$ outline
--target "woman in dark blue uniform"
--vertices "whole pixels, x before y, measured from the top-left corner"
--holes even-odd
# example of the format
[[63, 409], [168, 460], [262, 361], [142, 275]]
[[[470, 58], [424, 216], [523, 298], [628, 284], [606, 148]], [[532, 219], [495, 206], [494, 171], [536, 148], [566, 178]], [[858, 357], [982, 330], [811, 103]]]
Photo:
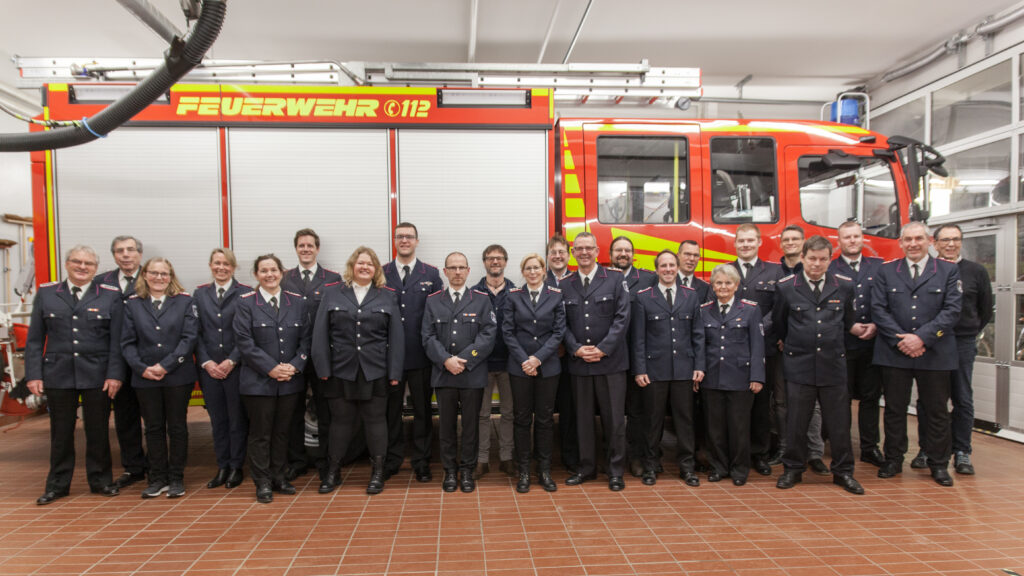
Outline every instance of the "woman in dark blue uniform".
[[274, 490], [285, 494], [295, 494], [296, 490], [285, 478], [288, 443], [288, 426], [301, 393], [305, 392], [305, 381], [302, 372], [307, 362], [311, 332], [311, 322], [304, 299], [299, 294], [282, 290], [280, 285], [283, 274], [282, 262], [272, 254], [257, 257], [252, 270], [260, 285], [257, 290], [241, 296], [233, 322], [236, 341], [242, 362], [239, 378], [239, 390], [249, 418], [249, 428], [247, 449], [251, 474], [257, 489], [256, 500], [261, 503], [272, 503]]
[[707, 422], [707, 436], [712, 470], [707, 478], [711, 482], [716, 482], [729, 475], [737, 486], [745, 485], [750, 467], [750, 414], [753, 404], [754, 394], [761, 393], [765, 379], [765, 359], [762, 316], [755, 302], [734, 298], [741, 279], [737, 269], [730, 264], [721, 264], [712, 269], [711, 286], [716, 298], [701, 306], [701, 320], [705, 330], [706, 359], [704, 379], [696, 386], [702, 394]]
[[388, 287], [378, 258], [372, 249], [361, 246], [348, 258], [342, 284], [326, 284], [314, 326], [312, 349], [317, 374], [322, 378], [321, 393], [328, 403], [331, 417], [328, 451], [329, 464], [328, 473], [319, 487], [319, 493], [331, 493], [341, 484], [341, 463], [362, 420], [372, 464], [372, 474], [366, 490], [368, 494], [378, 494], [383, 490], [385, 481], [384, 462], [388, 439], [386, 412], [388, 387], [397, 386], [403, 375], [404, 347], [404, 334], [401, 316], [394, 290]]
[[136, 294], [126, 301], [122, 341], [123, 355], [132, 372], [132, 385], [137, 393], [144, 422], [150, 483], [142, 493], [142, 498], [153, 498], [164, 492], [172, 499], [186, 494], [183, 478], [188, 449], [187, 408], [197, 376], [193, 354], [198, 334], [198, 320], [193, 298], [185, 292], [175, 275], [173, 267], [166, 259], [155, 257], [146, 262], [136, 283]]
[[524, 493], [530, 490], [531, 424], [534, 431], [533, 446], [537, 459], [538, 482], [547, 491], [552, 492], [558, 489], [550, 474], [553, 439], [553, 412], [561, 367], [558, 350], [565, 333], [565, 315], [561, 291], [557, 288], [545, 285], [546, 261], [538, 254], [528, 254], [521, 262], [521, 271], [526, 281], [522, 288], [512, 290], [506, 300], [502, 324], [502, 334], [509, 351], [508, 369], [513, 396], [514, 418], [514, 439], [519, 478], [516, 486], [517, 492]]
[[223, 485], [230, 489], [236, 487], [241, 483], [248, 423], [239, 393], [239, 371], [236, 367], [240, 360], [240, 353], [236, 346], [232, 323], [240, 296], [252, 291], [251, 287], [238, 283], [234, 277], [237, 261], [233, 252], [226, 248], [216, 248], [211, 253], [209, 261], [213, 282], [197, 287], [193, 296], [197, 307], [199, 319], [199, 337], [196, 348], [196, 356], [199, 367], [199, 375], [205, 403], [211, 422], [218, 472], [207, 484], [207, 489]]

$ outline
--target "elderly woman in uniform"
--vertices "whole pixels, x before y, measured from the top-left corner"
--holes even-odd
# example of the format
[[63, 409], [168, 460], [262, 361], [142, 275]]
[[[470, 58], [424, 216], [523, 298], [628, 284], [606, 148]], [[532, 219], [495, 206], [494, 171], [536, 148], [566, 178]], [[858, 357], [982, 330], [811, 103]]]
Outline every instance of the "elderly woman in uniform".
[[247, 431], [247, 422], [239, 391], [239, 370], [235, 369], [240, 360], [240, 353], [236, 345], [232, 324], [240, 296], [253, 291], [250, 287], [236, 281], [234, 277], [237, 261], [233, 252], [226, 248], [216, 248], [210, 253], [209, 265], [213, 281], [199, 286], [193, 293], [199, 317], [199, 337], [196, 348], [196, 357], [200, 368], [199, 375], [205, 403], [211, 421], [218, 472], [207, 484], [207, 489], [223, 485], [230, 489], [238, 486], [242, 481], [242, 467], [244, 462]]
[[372, 463], [372, 473], [366, 489], [367, 494], [378, 494], [384, 489], [384, 461], [388, 438], [386, 416], [388, 386], [397, 386], [402, 377], [404, 356], [404, 336], [402, 320], [394, 290], [388, 287], [378, 258], [372, 249], [360, 245], [347, 260], [342, 284], [326, 284], [322, 301], [317, 312], [312, 341], [313, 359], [317, 374], [322, 378], [321, 393], [327, 400], [331, 415], [328, 449], [329, 470], [318, 491], [325, 494], [334, 491], [341, 483], [341, 463], [362, 420]]
[[292, 496], [297, 490], [285, 477], [288, 443], [288, 429], [295, 406], [306, 386], [302, 372], [306, 365], [310, 345], [311, 323], [305, 301], [301, 295], [282, 290], [281, 281], [284, 269], [279, 258], [272, 254], [256, 257], [252, 272], [260, 283], [257, 290], [241, 296], [233, 322], [236, 343], [242, 362], [239, 378], [239, 389], [249, 420], [247, 452], [252, 476], [257, 489], [256, 498], [259, 503], [271, 503], [274, 491]]
[[[553, 439], [553, 411], [561, 367], [558, 351], [566, 329], [561, 290], [545, 285], [546, 263], [539, 254], [529, 254], [521, 260], [521, 271], [527, 283], [521, 288], [513, 289], [506, 300], [501, 329], [509, 354], [507, 369], [510, 376], [514, 410], [514, 442], [519, 474], [516, 490], [523, 494], [530, 490], [530, 455], [536, 452], [538, 480], [543, 489], [550, 492], [557, 491], [557, 486], [550, 475]], [[533, 445], [531, 448], [531, 424], [533, 428]]]
[[736, 268], [729, 264], [721, 264], [714, 268], [710, 279], [715, 298], [701, 306], [701, 319], [705, 332], [706, 355], [704, 380], [694, 386], [702, 393], [707, 423], [707, 438], [712, 469], [708, 477], [709, 482], [716, 482], [729, 475], [736, 486], [745, 485], [750, 468], [750, 414], [755, 394], [761, 392], [765, 378], [764, 348], [762, 316], [755, 302], [734, 298], [741, 279]]
[[121, 342], [124, 357], [132, 372], [132, 387], [136, 390], [144, 422], [150, 483], [142, 493], [142, 498], [154, 498], [165, 492], [170, 499], [185, 495], [184, 474], [188, 448], [187, 409], [197, 377], [193, 355], [198, 333], [198, 320], [193, 298], [184, 291], [175, 274], [172, 264], [166, 259], [153, 257], [143, 265], [135, 287], [136, 292], [125, 304]]

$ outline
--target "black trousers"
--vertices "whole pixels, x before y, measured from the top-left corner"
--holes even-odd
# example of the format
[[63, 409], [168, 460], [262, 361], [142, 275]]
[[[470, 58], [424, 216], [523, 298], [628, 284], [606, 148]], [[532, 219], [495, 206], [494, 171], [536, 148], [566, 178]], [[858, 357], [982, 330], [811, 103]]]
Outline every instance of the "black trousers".
[[386, 413], [387, 439], [387, 451], [385, 459], [385, 468], [396, 472], [401, 466], [405, 457], [405, 444], [403, 420], [404, 395], [407, 386], [413, 411], [413, 425], [411, 442], [412, 446], [410, 458], [412, 467], [416, 469], [430, 465], [433, 436], [433, 415], [431, 399], [434, 391], [430, 384], [431, 367], [405, 370], [402, 382], [397, 386], [388, 386]]
[[[549, 376], [526, 377], [509, 375], [512, 392], [514, 413], [514, 439], [516, 459], [520, 472], [528, 472], [532, 453], [536, 456], [538, 472], [550, 472], [553, 448], [553, 414], [559, 379], [559, 375]], [[531, 451], [531, 425], [533, 430]]]
[[580, 455], [579, 474], [586, 475], [594, 474], [596, 470], [596, 444], [594, 418], [599, 409], [608, 455], [608, 464], [607, 469], [609, 477], [621, 477], [624, 471], [626, 458], [625, 415], [626, 372], [618, 372], [613, 374], [590, 376], [572, 375], [573, 395], [576, 403], [577, 427]]
[[707, 439], [710, 464], [719, 475], [727, 475], [735, 479], [744, 480], [748, 477], [751, 463], [750, 432], [751, 412], [755, 397], [764, 393], [755, 394], [748, 390], [729, 391], [700, 388], [707, 419]]
[[[472, 471], [477, 461], [479, 442], [479, 413], [485, 389], [471, 388], [440, 387], [435, 389], [439, 408], [439, 440], [442, 464], [445, 471]], [[461, 439], [458, 432], [458, 416], [461, 415], [462, 424]], [[459, 440], [461, 440], [461, 449], [457, 448]]]
[[629, 461], [637, 460], [645, 461], [647, 457], [647, 448], [649, 433], [651, 425], [649, 413], [646, 409], [646, 388], [641, 388], [635, 381], [634, 375], [627, 375], [626, 404], [626, 431], [627, 453]]
[[136, 388], [144, 423], [146, 442], [148, 451], [149, 481], [163, 483], [183, 480], [188, 451], [187, 410], [194, 384], [190, 383], [182, 385]]
[[115, 430], [120, 449], [120, 460], [125, 471], [134, 474], [141, 474], [145, 472], [148, 464], [143, 446], [142, 414], [137, 395], [130, 382], [131, 378], [131, 370], [126, 366], [125, 374], [129, 375], [112, 401], [114, 416]]
[[568, 356], [563, 356], [561, 360], [562, 364], [558, 380], [555, 403], [558, 414], [559, 447], [563, 466], [571, 472], [575, 472], [579, 466], [579, 449], [576, 418], [576, 409], [572, 389], [571, 376], [568, 370]]
[[50, 467], [45, 490], [59, 493], [68, 491], [75, 466], [75, 452], [74, 437], [80, 394], [86, 441], [86, 473], [89, 486], [94, 490], [98, 490], [112, 483], [112, 461], [109, 437], [110, 398], [101, 388], [77, 390], [69, 389], [46, 388], [50, 418]]
[[278, 396], [241, 395], [249, 417], [248, 454], [251, 476], [257, 486], [283, 480], [288, 459], [289, 426], [302, 392]]
[[751, 411], [750, 434], [750, 448], [751, 456], [755, 458], [768, 458], [771, 447], [772, 407], [771, 392], [775, 389], [778, 376], [781, 372], [779, 367], [782, 358], [777, 354], [772, 356], [766, 356], [766, 381], [761, 392], [754, 395]]
[[800, 472], [805, 471], [809, 453], [808, 432], [816, 401], [820, 406], [823, 430], [828, 436], [831, 447], [832, 462], [831, 469], [834, 475], [854, 474], [854, 462], [850, 433], [851, 419], [847, 386], [821, 386], [798, 384], [791, 381], [786, 381], [787, 405], [786, 448], [782, 459], [786, 470]]
[[210, 418], [215, 452], [218, 468], [240, 469], [244, 466], [248, 428], [248, 422], [239, 392], [239, 382], [240, 368], [236, 366], [225, 380], [213, 379], [205, 370], [200, 370], [200, 382], [206, 407]]
[[948, 404], [950, 397], [950, 371], [882, 367], [885, 401], [884, 418], [884, 453], [887, 461], [902, 463], [908, 448], [907, 429], [907, 414], [913, 383], [916, 378], [920, 406], [926, 415], [927, 425], [920, 441], [931, 468], [947, 468], [951, 451], [951, 422]]
[[[299, 395], [297, 402], [292, 408], [293, 412], [289, 420], [287, 454], [287, 464], [293, 468], [301, 470], [315, 464], [306, 450], [305, 441], [305, 415], [307, 408], [307, 398], [312, 395], [312, 401], [315, 406], [324, 405], [324, 412], [329, 412], [325, 400], [317, 404], [317, 393], [316, 382], [317, 378], [313, 370], [304, 371], [306, 388]], [[329, 433], [319, 437], [319, 442], [328, 442]], [[314, 408], [318, 415], [318, 434], [320, 434], [319, 425], [320, 410]]]
[[328, 458], [331, 468], [340, 467], [354, 437], [356, 437], [361, 422], [365, 431], [366, 443], [371, 457], [384, 456], [387, 449], [388, 438], [386, 416], [387, 396], [372, 396], [367, 400], [350, 400], [340, 397], [326, 399], [331, 413], [331, 420]]
[[677, 450], [676, 461], [681, 471], [690, 472], [695, 471], [695, 442], [693, 432], [694, 396], [692, 380], [650, 382], [646, 387], [641, 388], [645, 414], [648, 426], [645, 442], [644, 466], [647, 471], [656, 471], [661, 456], [660, 448], [664, 427], [666, 407], [670, 407], [670, 412], [677, 438]]
[[859, 443], [861, 454], [878, 448], [880, 440], [879, 417], [879, 403], [882, 393], [882, 372], [879, 366], [872, 364], [873, 348], [847, 350], [847, 382], [850, 401], [855, 400], [859, 401], [858, 414], [858, 421]]

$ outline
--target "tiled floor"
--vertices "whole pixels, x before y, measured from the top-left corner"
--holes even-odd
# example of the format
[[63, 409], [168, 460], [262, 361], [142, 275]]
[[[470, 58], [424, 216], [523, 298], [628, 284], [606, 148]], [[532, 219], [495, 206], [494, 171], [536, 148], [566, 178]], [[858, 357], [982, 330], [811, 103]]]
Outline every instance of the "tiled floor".
[[940, 488], [924, 472], [908, 469], [896, 479], [879, 480], [870, 465], [859, 466], [857, 475], [868, 493], [859, 497], [846, 494], [827, 479], [806, 474], [804, 483], [787, 492], [774, 488], [776, 478], [753, 475], [746, 486], [736, 487], [727, 481], [689, 489], [668, 470], [652, 488], [628, 476], [626, 491], [612, 494], [602, 480], [548, 494], [537, 488], [525, 495], [516, 494], [512, 480], [495, 471], [484, 477], [475, 494], [441, 493], [437, 465], [434, 484], [417, 484], [406, 468], [375, 498], [363, 493], [369, 470], [363, 463], [346, 471], [345, 486], [329, 496], [318, 495], [314, 476], [301, 477], [297, 497], [276, 496], [273, 505], [256, 505], [250, 482], [234, 490], [201, 488], [215, 471], [208, 423], [202, 408], [192, 408], [190, 458], [186, 476], [187, 496], [179, 500], [140, 500], [136, 486], [112, 500], [87, 493], [81, 456], [84, 443], [79, 429], [79, 461], [71, 496], [44, 508], [35, 505], [47, 471], [47, 418], [34, 418], [0, 436], [0, 576], [36, 574], [259, 575], [409, 574], [518, 576], [633, 575], [685, 574], [724, 575], [1024, 574], [1024, 446], [975, 434], [976, 477], [957, 476], [954, 488]]

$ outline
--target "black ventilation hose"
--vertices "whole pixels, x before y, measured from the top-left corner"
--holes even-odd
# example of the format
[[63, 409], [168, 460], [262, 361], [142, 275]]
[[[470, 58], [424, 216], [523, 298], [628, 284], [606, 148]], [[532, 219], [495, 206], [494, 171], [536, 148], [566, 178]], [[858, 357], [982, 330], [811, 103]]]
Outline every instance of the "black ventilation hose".
[[0, 152], [28, 152], [69, 147], [89, 142], [107, 134], [127, 122], [166, 92], [187, 73], [199, 64], [220, 33], [226, 13], [226, 0], [203, 0], [201, 16], [186, 40], [174, 42], [165, 53], [165, 61], [130, 92], [87, 120], [87, 125], [56, 128], [48, 131], [23, 134], [0, 134]]

